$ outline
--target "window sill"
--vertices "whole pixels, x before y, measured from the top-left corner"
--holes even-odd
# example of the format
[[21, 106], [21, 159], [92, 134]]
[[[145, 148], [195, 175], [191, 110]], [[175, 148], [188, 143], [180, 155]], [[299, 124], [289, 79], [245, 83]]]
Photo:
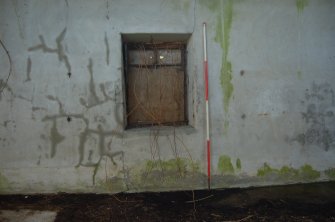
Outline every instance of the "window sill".
[[141, 135], [147, 135], [157, 132], [155, 133], [159, 132], [159, 135], [171, 135], [175, 132], [179, 134], [181, 133], [189, 135], [192, 134], [196, 133], [197, 131], [195, 128], [190, 125], [181, 125], [179, 126], [155, 126], [145, 127], [135, 128], [125, 129], [124, 132], [125, 135], [134, 135], [132, 134]]

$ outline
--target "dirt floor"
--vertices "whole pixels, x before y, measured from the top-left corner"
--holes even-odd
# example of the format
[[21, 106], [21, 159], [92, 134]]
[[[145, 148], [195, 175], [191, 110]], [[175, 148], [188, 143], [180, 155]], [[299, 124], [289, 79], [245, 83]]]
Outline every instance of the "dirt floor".
[[55, 221], [132, 221], [246, 221], [335, 221], [335, 183], [318, 183], [314, 184], [241, 189], [233, 189], [205, 191], [190, 191], [155, 193], [125, 194], [104, 195], [90, 194], [65, 194], [43, 195], [6, 195], [0, 196], [0, 210], [24, 210], [53, 211], [58, 212]]

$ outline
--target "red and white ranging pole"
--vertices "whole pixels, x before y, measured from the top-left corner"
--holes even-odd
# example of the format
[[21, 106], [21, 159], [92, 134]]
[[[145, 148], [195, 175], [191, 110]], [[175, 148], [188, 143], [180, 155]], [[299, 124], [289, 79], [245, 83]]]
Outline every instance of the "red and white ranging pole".
[[207, 158], [207, 169], [208, 185], [208, 189], [210, 189], [211, 177], [211, 152], [210, 145], [211, 145], [210, 141], [209, 122], [209, 102], [208, 98], [209, 96], [208, 77], [208, 67], [207, 52], [207, 48], [206, 29], [206, 23], [203, 23], [203, 44], [204, 60], [203, 64], [204, 66], [204, 70], [205, 90], [205, 96], [206, 116], [206, 134]]

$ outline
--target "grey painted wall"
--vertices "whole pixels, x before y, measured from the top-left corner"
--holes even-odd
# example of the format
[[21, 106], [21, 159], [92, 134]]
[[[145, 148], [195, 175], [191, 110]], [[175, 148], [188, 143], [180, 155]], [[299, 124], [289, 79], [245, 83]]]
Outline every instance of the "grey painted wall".
[[[10, 66], [5, 50], [0, 50], [0, 77], [1, 81], [0, 110], [0, 193], [89, 192], [147, 191], [207, 188], [205, 141], [204, 94], [202, 56], [202, 22], [208, 23], [208, 45], [210, 97], [210, 121], [212, 144], [212, 188], [284, 184], [335, 179], [335, 40], [335, 1], [329, 0], [211, 0], [142, 0], [139, 5], [130, 0], [79, 1], [75, 0], [53, 1], [0, 0], [0, 37], [10, 54], [12, 62], [12, 72], [7, 83], [6, 80]], [[124, 130], [124, 94], [122, 64], [121, 33], [166, 33], [191, 34], [188, 44], [188, 111], [190, 126], [174, 128], [170, 127]]]

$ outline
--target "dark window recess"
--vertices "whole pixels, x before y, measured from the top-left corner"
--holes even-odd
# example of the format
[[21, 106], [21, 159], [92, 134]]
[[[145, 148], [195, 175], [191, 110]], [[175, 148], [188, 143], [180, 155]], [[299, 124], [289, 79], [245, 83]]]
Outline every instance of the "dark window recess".
[[170, 43], [124, 43], [124, 61], [125, 75], [126, 97], [126, 106], [127, 128], [148, 126], [161, 125], [183, 125], [187, 124], [186, 107], [186, 45], [182, 42], [174, 42]]

